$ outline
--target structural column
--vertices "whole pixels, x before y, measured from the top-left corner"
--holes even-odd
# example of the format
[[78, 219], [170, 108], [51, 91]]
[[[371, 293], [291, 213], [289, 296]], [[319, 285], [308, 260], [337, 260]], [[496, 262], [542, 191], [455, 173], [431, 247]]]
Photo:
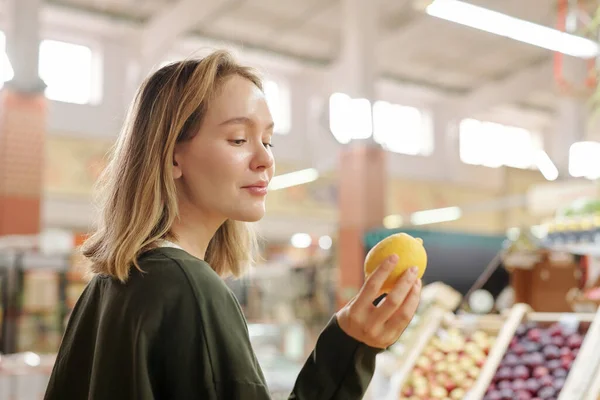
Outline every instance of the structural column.
[[[557, 118], [548, 153], [559, 171], [559, 176], [564, 178], [569, 177], [569, 149], [573, 143], [587, 139], [587, 128], [590, 114], [587, 102], [594, 89], [586, 82], [589, 71], [589, 63], [581, 59], [570, 57], [556, 53], [555, 58], [554, 73], [558, 89], [563, 92], [557, 108]], [[567, 9], [559, 9], [559, 17], [558, 22], [560, 27], [569, 33], [575, 33], [585, 26], [579, 26], [579, 19], [570, 17], [577, 13], [576, 2], [569, 1]]]
[[8, 5], [9, 16], [6, 20], [12, 22], [6, 33], [7, 52], [14, 71], [14, 78], [6, 84], [0, 92], [0, 236], [17, 234], [22, 235], [40, 233], [40, 201], [42, 194], [44, 163], [44, 148], [46, 127], [47, 103], [43, 93], [45, 86], [38, 75], [39, 40], [39, 12], [41, 0], [9, 0]]
[[[386, 210], [385, 188], [387, 181], [385, 152], [369, 138], [368, 140], [355, 140], [342, 148], [339, 160], [339, 244], [337, 298], [339, 308], [356, 294], [364, 282], [363, 264], [365, 256], [363, 237], [367, 230], [381, 226]], [[377, 2], [369, 2], [362, 0], [343, 0], [343, 16], [342, 49], [339, 63], [333, 72], [337, 90], [345, 93], [354, 98], [366, 98], [374, 102], [376, 98], [377, 56], [376, 52], [378, 16]]]
[[458, 129], [461, 117], [457, 115], [444, 103], [435, 105], [431, 109], [432, 115], [433, 140], [434, 146], [431, 158], [437, 160], [438, 171], [438, 175], [450, 181], [456, 178], [457, 167], [460, 163], [460, 154], [458, 133]]

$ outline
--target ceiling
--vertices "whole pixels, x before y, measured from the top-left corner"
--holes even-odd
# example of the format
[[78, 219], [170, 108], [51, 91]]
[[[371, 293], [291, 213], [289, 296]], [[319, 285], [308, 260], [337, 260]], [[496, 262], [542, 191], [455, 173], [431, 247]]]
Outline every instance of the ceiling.
[[[378, 42], [378, 60], [382, 73], [389, 77], [400, 81], [419, 84], [454, 94], [468, 93], [487, 83], [504, 78], [529, 65], [552, 59], [552, 52], [428, 16], [416, 6], [417, 0], [368, 0], [381, 6], [381, 36]], [[196, 33], [213, 39], [233, 41], [249, 47], [287, 55], [315, 64], [326, 64], [336, 59], [340, 49], [342, 24], [341, 0], [198, 0], [204, 13], [195, 29]], [[58, 4], [104, 14], [116, 18], [144, 22], [175, 4], [177, 0], [47, 0], [48, 3]], [[556, 19], [556, 5], [554, 0], [469, 0], [475, 4], [545, 25], [554, 26]], [[551, 111], [556, 101], [552, 82], [548, 82], [547, 88], [539, 90], [523, 99], [521, 105]]]

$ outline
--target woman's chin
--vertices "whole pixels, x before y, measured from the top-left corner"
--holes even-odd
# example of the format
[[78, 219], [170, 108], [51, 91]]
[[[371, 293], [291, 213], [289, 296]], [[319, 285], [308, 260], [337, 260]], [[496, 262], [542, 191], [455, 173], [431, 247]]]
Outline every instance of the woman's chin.
[[264, 208], [263, 210], [258, 210], [249, 212], [245, 212], [241, 213], [238, 215], [236, 215], [236, 218], [231, 218], [239, 221], [252, 223], [253, 222], [257, 222], [263, 219], [263, 218], [265, 214]]

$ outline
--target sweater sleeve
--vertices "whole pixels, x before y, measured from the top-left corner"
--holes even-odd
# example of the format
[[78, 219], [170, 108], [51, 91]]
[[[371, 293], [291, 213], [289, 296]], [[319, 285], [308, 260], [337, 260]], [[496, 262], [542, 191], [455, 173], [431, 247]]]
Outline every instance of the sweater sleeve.
[[334, 316], [319, 337], [315, 348], [307, 360], [297, 379], [293, 391], [290, 396], [289, 400], [347, 400], [362, 399], [374, 374], [376, 355], [383, 350], [370, 347], [351, 338], [340, 328]]

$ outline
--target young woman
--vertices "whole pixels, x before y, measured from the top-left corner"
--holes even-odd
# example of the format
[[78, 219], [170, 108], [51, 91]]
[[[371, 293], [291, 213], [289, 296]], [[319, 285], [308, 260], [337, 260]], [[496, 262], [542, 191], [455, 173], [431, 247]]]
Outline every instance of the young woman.
[[[270, 396], [264, 378], [250, 345], [246, 322], [236, 299], [221, 278], [228, 275], [240, 275], [252, 259], [255, 241], [246, 223], [263, 218], [268, 184], [275, 170], [270, 144], [274, 126], [257, 73], [236, 63], [228, 52], [217, 51], [202, 59], [181, 61], [161, 68], [144, 82], [137, 95], [108, 166], [101, 179], [101, 217], [94, 235], [84, 244], [83, 253], [91, 261], [93, 276], [71, 315], [45, 396], [47, 400], [221, 399], [266, 400]], [[397, 258], [390, 259], [373, 274], [355, 298], [339, 311], [325, 328], [299, 376], [290, 398], [306, 400], [361, 399], [372, 376], [376, 354], [397, 340], [413, 316], [419, 300], [421, 283], [413, 272], [405, 274], [391, 293], [376, 307], [373, 302]]]

